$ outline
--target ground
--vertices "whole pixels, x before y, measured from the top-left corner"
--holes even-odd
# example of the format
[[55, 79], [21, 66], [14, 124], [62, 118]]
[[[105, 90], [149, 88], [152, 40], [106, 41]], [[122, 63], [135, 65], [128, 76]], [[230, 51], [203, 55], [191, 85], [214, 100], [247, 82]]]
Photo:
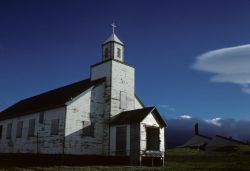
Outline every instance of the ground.
[[216, 151], [219, 153], [208, 153], [200, 150], [192, 149], [171, 149], [167, 151], [167, 156], [166, 160], [165, 167], [149, 167], [117, 166], [64, 166], [42, 167], [23, 167], [7, 166], [9, 167], [0, 166], [0, 170], [9, 170], [32, 171], [30, 170], [39, 171], [45, 170], [52, 171], [112, 171], [161, 171], [165, 170], [170, 171], [250, 171], [250, 147], [240, 146], [236, 148], [234, 147], [221, 148]]

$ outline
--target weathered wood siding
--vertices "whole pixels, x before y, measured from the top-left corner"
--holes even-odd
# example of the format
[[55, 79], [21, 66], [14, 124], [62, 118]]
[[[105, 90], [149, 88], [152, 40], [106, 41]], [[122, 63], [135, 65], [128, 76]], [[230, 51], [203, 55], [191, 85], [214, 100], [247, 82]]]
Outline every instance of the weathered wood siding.
[[[95, 66], [91, 67], [91, 80], [95, 80], [101, 78], [106, 77], [106, 80], [104, 94], [104, 113], [103, 138], [104, 154], [108, 155], [110, 151], [110, 146], [109, 123], [110, 117], [114, 116], [125, 110], [130, 110], [135, 109], [134, 80], [134, 68], [130, 66], [124, 64], [113, 60], [110, 60]], [[125, 105], [121, 106], [121, 99], [125, 100]], [[125, 94], [125, 97], [121, 98], [121, 94]]]
[[[65, 108], [63, 107], [55, 109], [52, 110], [44, 111], [44, 119], [43, 123], [39, 123], [39, 113], [35, 113], [11, 119], [0, 121], [0, 125], [3, 125], [2, 139], [0, 139], [0, 153], [40, 153], [55, 154], [59, 154], [63, 152], [63, 145], [65, 113]], [[58, 135], [51, 135], [51, 122], [55, 119], [59, 119], [59, 131]], [[30, 119], [35, 119], [35, 137], [28, 137], [29, 121]], [[16, 137], [17, 129], [17, 121], [23, 121], [22, 137], [18, 138]], [[11, 138], [6, 140], [7, 127], [8, 123], [12, 123]]]
[[[111, 79], [112, 77], [111, 84], [112, 82], [111, 93], [111, 116], [114, 116], [118, 114], [123, 111], [136, 109], [135, 108], [135, 102], [134, 81], [134, 77], [135, 71], [133, 67], [124, 64], [113, 60], [112, 65], [112, 72]], [[126, 103], [125, 105], [121, 103], [122, 98], [125, 98], [126, 101], [122, 103]], [[125, 97], [121, 96], [123, 93]]]
[[[102, 155], [103, 151], [104, 117], [104, 84], [91, 88], [72, 100], [72, 102], [68, 104], [67, 109], [66, 121], [65, 138], [65, 154], [71, 154], [94, 155]], [[87, 130], [87, 134], [82, 132]]]

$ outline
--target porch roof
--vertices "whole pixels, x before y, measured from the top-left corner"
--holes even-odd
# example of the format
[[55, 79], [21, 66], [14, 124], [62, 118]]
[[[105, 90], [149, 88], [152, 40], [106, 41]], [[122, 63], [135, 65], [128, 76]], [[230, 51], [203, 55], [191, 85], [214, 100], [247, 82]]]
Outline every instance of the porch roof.
[[151, 112], [161, 127], [166, 127], [167, 125], [165, 121], [155, 107], [144, 107], [146, 108], [132, 110], [128, 111], [121, 112], [121, 113], [116, 115], [111, 118], [110, 125], [115, 125], [130, 124], [139, 123]]

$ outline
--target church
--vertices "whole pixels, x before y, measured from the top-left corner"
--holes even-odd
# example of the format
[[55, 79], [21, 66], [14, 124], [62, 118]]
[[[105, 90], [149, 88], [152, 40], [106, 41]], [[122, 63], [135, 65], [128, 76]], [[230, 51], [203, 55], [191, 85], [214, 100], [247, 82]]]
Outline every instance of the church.
[[135, 90], [135, 68], [125, 63], [124, 50], [124, 44], [115, 33], [113, 24], [113, 32], [109, 38], [102, 44], [102, 54], [101, 61], [95, 64], [90, 66], [90, 78], [77, 82], [22, 100], [0, 112], [0, 154], [47, 154], [89, 156], [125, 156], [129, 158], [130, 164], [137, 165], [150, 161], [164, 161], [165, 146], [164, 133], [166, 122], [155, 107], [146, 107], [136, 95]]

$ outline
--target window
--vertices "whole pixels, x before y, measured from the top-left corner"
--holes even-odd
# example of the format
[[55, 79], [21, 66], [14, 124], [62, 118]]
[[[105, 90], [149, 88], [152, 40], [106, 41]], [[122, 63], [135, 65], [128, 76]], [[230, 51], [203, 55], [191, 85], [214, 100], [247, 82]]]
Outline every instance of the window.
[[12, 127], [12, 123], [9, 123], [7, 126], [7, 128], [6, 139], [11, 139]]
[[127, 109], [127, 93], [122, 91], [120, 93], [120, 108], [123, 109]]
[[3, 127], [4, 126], [0, 125], [0, 139], [2, 139], [2, 135]]
[[16, 137], [17, 138], [21, 138], [22, 136], [23, 125], [23, 121], [19, 121], [17, 124]]
[[30, 119], [29, 122], [28, 135], [28, 137], [34, 137], [35, 135], [35, 121], [37, 120], [33, 119]]
[[40, 112], [39, 115], [39, 123], [41, 123], [41, 125], [44, 121], [44, 112]]
[[105, 48], [105, 58], [108, 58], [109, 52], [108, 53], [109, 49], [107, 48]]
[[127, 131], [126, 126], [120, 126], [122, 127], [117, 127], [116, 130], [116, 155], [126, 155], [126, 145]]
[[151, 150], [158, 151], [159, 149], [160, 140], [159, 137], [159, 128], [155, 127], [146, 127], [146, 131], [147, 145], [147, 150]]
[[58, 135], [59, 133], [59, 119], [55, 119], [51, 121], [51, 135]]
[[94, 137], [95, 123], [91, 123], [90, 121], [83, 121], [83, 123], [82, 136], [85, 136]]
[[121, 58], [121, 49], [119, 48], [117, 48], [117, 57], [120, 58]]

